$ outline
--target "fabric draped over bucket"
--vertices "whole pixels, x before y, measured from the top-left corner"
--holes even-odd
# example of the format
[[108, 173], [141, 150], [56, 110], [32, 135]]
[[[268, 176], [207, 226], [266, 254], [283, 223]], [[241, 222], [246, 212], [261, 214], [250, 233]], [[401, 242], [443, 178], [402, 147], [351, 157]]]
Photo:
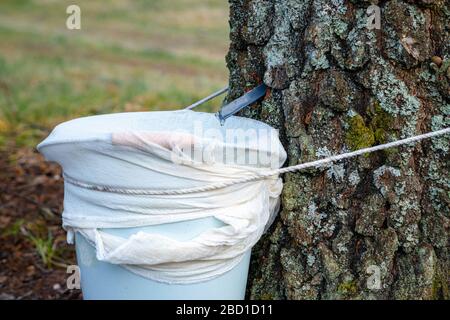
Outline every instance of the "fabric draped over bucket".
[[[187, 111], [124, 113], [76, 119], [57, 126], [48, 138], [37, 147], [48, 159], [60, 163], [66, 176], [64, 199], [63, 226], [68, 232], [68, 240], [72, 242], [73, 232], [78, 232], [95, 247], [98, 260], [120, 265], [141, 276], [161, 282], [184, 284], [210, 280], [230, 270], [240, 262], [243, 256], [259, 239], [272, 222], [278, 210], [282, 183], [278, 176], [207, 191], [173, 195], [169, 194], [153, 195], [127, 192], [127, 190], [172, 190], [203, 186], [213, 183], [229, 181], [278, 168], [284, 163], [286, 156], [277, 135], [273, 135], [274, 129], [258, 121], [233, 116], [222, 127], [212, 114]], [[213, 217], [222, 222], [224, 226], [208, 229], [191, 239], [180, 241], [161, 234], [140, 231], [127, 238], [116, 236], [103, 229], [140, 227], [199, 219]], [[122, 190], [112, 192], [87, 188], [75, 181], [96, 186], [107, 186]], [[249, 159], [256, 155], [255, 159], [265, 156], [269, 161], [249, 163]], [[226, 138], [227, 130], [241, 132], [231, 140]], [[250, 130], [256, 130], [256, 134], [248, 134], [244, 139], [238, 140]], [[194, 148], [201, 150], [196, 154]]]

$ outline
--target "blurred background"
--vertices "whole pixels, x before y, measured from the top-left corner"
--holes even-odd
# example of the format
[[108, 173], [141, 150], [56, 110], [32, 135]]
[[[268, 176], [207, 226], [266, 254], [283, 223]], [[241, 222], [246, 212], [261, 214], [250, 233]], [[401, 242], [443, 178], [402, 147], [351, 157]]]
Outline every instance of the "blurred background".
[[[179, 109], [227, 85], [228, 75], [224, 59], [228, 48], [228, 2], [223, 0], [12, 0], [0, 0], [0, 299], [80, 299], [80, 290], [68, 290], [66, 286], [66, 266], [75, 263], [73, 248], [65, 243], [65, 233], [61, 228], [60, 214], [62, 210], [63, 189], [60, 169], [57, 165], [46, 163], [34, 148], [58, 123], [80, 116], [127, 111], [145, 111]], [[81, 8], [81, 30], [68, 30], [66, 8], [74, 3]], [[202, 111], [216, 111], [221, 103], [220, 97], [200, 107]]]

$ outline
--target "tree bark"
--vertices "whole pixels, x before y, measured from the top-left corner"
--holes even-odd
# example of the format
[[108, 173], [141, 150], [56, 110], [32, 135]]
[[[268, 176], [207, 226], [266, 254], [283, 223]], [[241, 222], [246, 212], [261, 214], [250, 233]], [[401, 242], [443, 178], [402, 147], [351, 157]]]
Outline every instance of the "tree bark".
[[[381, 1], [381, 29], [369, 30], [367, 26], [369, 1], [341, 0], [230, 0], [230, 49], [226, 59], [231, 77], [228, 101], [263, 82], [270, 88], [262, 101], [243, 111], [241, 115], [261, 120], [279, 129], [288, 157], [288, 165], [293, 165], [450, 126], [449, 84], [450, 80], [449, 2], [442, 0]], [[347, 160], [327, 167], [284, 175], [281, 213], [271, 228], [254, 249], [248, 286], [248, 297], [252, 299], [449, 299], [449, 225], [450, 219], [449, 136], [443, 137]]]

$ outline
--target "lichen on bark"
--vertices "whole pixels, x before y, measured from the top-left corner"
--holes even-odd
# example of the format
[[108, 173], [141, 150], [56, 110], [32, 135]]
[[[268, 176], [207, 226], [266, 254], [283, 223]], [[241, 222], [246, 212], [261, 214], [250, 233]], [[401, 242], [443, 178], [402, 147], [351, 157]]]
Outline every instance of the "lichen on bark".
[[[265, 121], [280, 130], [280, 136], [288, 154], [288, 166], [445, 127], [450, 126], [450, 53], [449, 34], [450, 8], [445, 0], [410, 1], [404, 0], [380, 1], [381, 17], [381, 30], [367, 30], [367, 8], [371, 1], [344, 0], [230, 0], [230, 49], [226, 59], [230, 72], [228, 100], [234, 99], [263, 81], [269, 88], [264, 100], [243, 111], [241, 115]], [[281, 213], [270, 230], [254, 249], [248, 286], [248, 298], [257, 299], [429, 299], [449, 298], [450, 161], [448, 136], [351, 159], [322, 168], [284, 175]], [[368, 283], [379, 275], [379, 285]]]

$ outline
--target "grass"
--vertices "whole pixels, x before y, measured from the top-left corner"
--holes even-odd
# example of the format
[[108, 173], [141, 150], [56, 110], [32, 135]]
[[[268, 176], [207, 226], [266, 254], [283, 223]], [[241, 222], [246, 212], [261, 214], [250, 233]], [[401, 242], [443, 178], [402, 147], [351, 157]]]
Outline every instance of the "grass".
[[61, 239], [54, 239], [52, 232], [42, 220], [26, 221], [25, 219], [19, 218], [15, 222], [0, 233], [3, 242], [6, 237], [12, 237], [16, 241], [21, 237], [27, 240], [33, 247], [36, 255], [39, 257], [42, 264], [45, 268], [50, 269], [54, 267], [54, 266], [65, 267], [64, 261], [64, 255], [67, 249], [58, 245], [62, 243]]
[[28, 238], [34, 246], [36, 251], [41, 259], [42, 263], [47, 268], [51, 268], [54, 262], [53, 260], [57, 254], [57, 249], [56, 244], [53, 239], [52, 235], [49, 231], [47, 238], [36, 237], [31, 234], [28, 234]]
[[10, 227], [3, 230], [1, 234], [2, 237], [6, 237], [11, 236], [15, 238], [17, 238], [21, 233], [21, 229], [25, 224], [25, 220], [23, 219], [17, 219]]
[[[32, 147], [57, 123], [79, 116], [125, 111], [166, 110], [181, 108], [226, 85], [228, 75], [224, 59], [228, 44], [228, 4], [221, 0], [173, 0], [169, 1], [119, 0], [102, 1], [30, 0], [1, 0], [0, 8], [0, 145], [8, 139], [15, 139], [17, 144]], [[74, 2], [81, 7], [82, 30], [66, 30], [66, 7]], [[221, 103], [220, 98], [203, 106], [202, 111], [215, 111]]]

